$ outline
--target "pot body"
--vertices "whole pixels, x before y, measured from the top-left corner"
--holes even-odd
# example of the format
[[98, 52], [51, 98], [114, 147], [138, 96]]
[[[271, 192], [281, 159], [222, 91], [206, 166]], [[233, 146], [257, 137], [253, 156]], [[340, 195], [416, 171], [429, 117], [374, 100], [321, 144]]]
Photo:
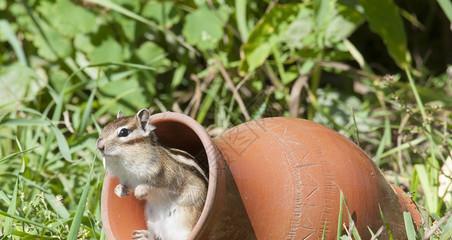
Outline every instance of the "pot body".
[[[385, 222], [389, 224], [394, 239], [406, 239], [402, 211], [409, 211], [418, 226], [421, 217], [414, 205], [399, 189], [394, 190], [386, 181], [379, 170], [360, 148], [341, 135], [325, 127], [306, 120], [287, 118], [269, 118], [245, 123], [230, 129], [213, 142], [202, 127], [189, 117], [176, 113], [160, 113], [152, 116], [150, 121], [157, 127], [156, 132], [161, 142], [165, 145], [185, 150], [195, 156], [203, 169], [208, 170], [209, 180], [207, 199], [201, 216], [193, 230], [190, 239], [323, 239], [335, 239], [340, 209], [340, 196], [342, 191], [344, 197], [343, 214], [342, 219], [345, 224], [349, 223], [348, 219], [353, 219], [362, 239], [370, 239], [368, 227], [375, 233]], [[102, 219], [108, 239], [129, 239], [134, 230], [146, 228], [144, 217], [144, 204], [133, 197], [118, 198], [113, 192], [118, 180], [107, 174], [104, 183], [102, 194]], [[388, 238], [388, 232], [384, 231], [382, 239]]]
[[[336, 239], [336, 235], [340, 210], [340, 196], [342, 191], [344, 197], [343, 214], [342, 218], [347, 225], [352, 218], [363, 240], [370, 238], [368, 226], [374, 233], [387, 222], [395, 239], [406, 239], [403, 217], [403, 211], [418, 212], [413, 206], [404, 205], [406, 197], [400, 201], [395, 191], [386, 181], [379, 170], [364, 152], [352, 142], [339, 134], [325, 127], [306, 120], [278, 117], [248, 122], [232, 128], [215, 141], [232, 173], [258, 239], [323, 239]], [[382, 235], [383, 239], [389, 237], [386, 229]], [[412, 217], [419, 220], [419, 215]], [[380, 216], [380, 208], [384, 219]]]
[[[222, 156], [202, 126], [186, 115], [170, 112], [166, 112], [153, 115], [150, 120], [152, 124], [156, 126], [156, 134], [163, 145], [184, 150], [192, 154], [196, 159], [201, 167], [208, 173], [209, 180], [206, 201], [200, 217], [191, 234], [189, 239], [255, 239], [254, 233], [232, 176], [224, 161]], [[109, 240], [115, 240], [130, 239], [134, 230], [146, 229], [144, 210], [145, 203], [131, 196], [119, 198], [114, 193], [114, 189], [118, 183], [118, 179], [107, 173], [103, 186], [101, 203], [102, 219], [104, 230]]]

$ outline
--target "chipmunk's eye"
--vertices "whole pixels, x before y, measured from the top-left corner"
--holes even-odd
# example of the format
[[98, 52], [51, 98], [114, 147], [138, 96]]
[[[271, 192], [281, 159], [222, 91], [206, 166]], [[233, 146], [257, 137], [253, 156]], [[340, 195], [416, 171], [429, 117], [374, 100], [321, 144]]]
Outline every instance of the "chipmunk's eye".
[[118, 136], [119, 137], [124, 137], [128, 136], [129, 132], [130, 131], [126, 128], [123, 128], [119, 131]]

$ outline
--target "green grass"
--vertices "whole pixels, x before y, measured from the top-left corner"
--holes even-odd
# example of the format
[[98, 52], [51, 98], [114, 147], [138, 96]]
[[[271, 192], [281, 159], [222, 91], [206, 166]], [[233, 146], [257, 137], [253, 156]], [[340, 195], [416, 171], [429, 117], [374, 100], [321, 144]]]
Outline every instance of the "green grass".
[[[104, 170], [94, 144], [102, 126], [114, 117], [119, 109], [129, 115], [144, 107], [149, 107], [156, 112], [170, 110], [185, 113], [200, 122], [213, 134], [251, 119], [274, 116], [286, 116], [306, 118], [330, 127], [350, 138], [366, 151], [390, 182], [407, 190], [423, 215], [424, 223], [420, 229], [414, 228], [410, 215], [404, 214], [407, 239], [449, 239], [452, 234], [451, 205], [452, 174], [451, 155], [452, 66], [450, 59], [450, 24], [451, 8], [448, 1], [412, 1], [408, 0], [340, 1], [319, 0], [270, 2], [266, 1], [150, 1], [100, 0], [80, 1], [58, 0], [47, 1], [27, 0], [22, 1], [0, 0], [0, 182], [0, 231], [8, 239], [104, 239], [100, 218], [100, 195]], [[360, 239], [353, 222], [345, 226], [339, 221], [337, 239]], [[341, 198], [341, 210], [346, 211], [346, 198]]]

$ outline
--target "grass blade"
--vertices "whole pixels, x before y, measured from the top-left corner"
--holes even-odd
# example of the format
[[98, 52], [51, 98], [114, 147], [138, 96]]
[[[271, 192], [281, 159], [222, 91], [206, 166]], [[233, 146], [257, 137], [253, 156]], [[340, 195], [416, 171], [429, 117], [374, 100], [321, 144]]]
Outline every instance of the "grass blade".
[[362, 239], [359, 233], [357, 228], [355, 227], [357, 226], [353, 227], [352, 232], [353, 239], [357, 240], [361, 240]]
[[347, 39], [345, 39], [343, 43], [344, 43], [344, 45], [349, 52], [357, 63], [358, 63], [361, 68], [364, 68], [365, 66], [365, 62], [364, 58], [357, 48]]
[[403, 214], [405, 226], [407, 236], [408, 240], [416, 240], [416, 233], [411, 216], [412, 215], [408, 212], [404, 212]]
[[261, 118], [263, 116], [267, 109], [268, 105], [269, 96], [268, 95], [265, 99], [265, 100], [257, 109], [254, 113], [253, 113], [251, 118], [254, 120]]
[[54, 134], [56, 138], [58, 147], [64, 159], [68, 161], [72, 161], [70, 150], [70, 149], [66, 140], [66, 139], [62, 133], [57, 127], [53, 126], [51, 126], [51, 129]]
[[430, 213], [435, 214], [437, 209], [438, 203], [438, 198], [436, 189], [430, 182], [429, 178], [425, 165], [418, 164], [414, 166], [417, 173], [420, 182], [423, 190], [425, 194], [425, 197], [426, 207], [429, 212]]
[[4, 20], [0, 20], [0, 32], [2, 32], [4, 36], [5, 36], [12, 47], [18, 59], [23, 65], [27, 65], [27, 60], [19, 40], [17, 38], [11, 27], [11, 26], [8, 21]]
[[173, 88], [177, 88], [175, 87], [179, 86], [183, 79], [183, 77], [186, 71], [186, 65], [182, 65], [177, 68], [176, 69], [173, 76], [171, 83], [171, 87]]
[[340, 193], [340, 205], [338, 217], [337, 230], [337, 234], [336, 239], [340, 240], [342, 233], [342, 226], [343, 216], [343, 212], [344, 196], [342, 190]]
[[443, 240], [452, 239], [452, 218], [449, 218], [449, 219], [445, 225], [443, 229], [443, 233], [441, 235], [440, 240]]
[[408, 142], [404, 143], [385, 152], [381, 154], [379, 159], [381, 159], [396, 153], [399, 151], [400, 151], [411, 148], [425, 141], [426, 139], [426, 138], [422, 136]]
[[94, 166], [94, 162], [95, 160], [94, 158], [89, 175], [88, 180], [83, 190], [82, 195], [78, 204], [76, 211], [76, 213], [70, 227], [69, 233], [67, 237], [68, 240], [76, 240], [80, 227], [82, 219], [85, 209], [88, 197], [88, 194], [91, 188], [91, 187], [90, 183], [92, 178]]
[[109, 0], [88, 0], [88, 2], [94, 3], [117, 12], [131, 18], [150, 26], [154, 27], [156, 24], [149, 20], [125, 8]]
[[429, 140], [430, 144], [430, 148], [431, 164], [436, 167], [438, 168], [438, 163], [435, 155], [436, 151], [436, 144], [431, 134], [431, 126], [429, 123], [427, 114], [425, 110], [424, 105], [417, 90], [416, 84], [414, 83], [414, 79], [412, 78], [410, 70], [406, 67], [405, 72], [408, 78], [411, 89], [416, 100], [417, 105], [421, 114], [423, 121], [423, 126], [424, 124], [427, 131], [427, 136]]
[[23, 240], [30, 239], [34, 240], [35, 239], [43, 239], [45, 236], [45, 239], [60, 239], [56, 237], [52, 237], [40, 235], [32, 234], [25, 232], [17, 230], [14, 230], [12, 234], [14, 236], [18, 237]]
[[180, 44], [192, 52], [196, 53], [197, 51], [191, 46], [187, 43], [179, 36], [170, 31], [139, 15], [109, 0], [88, 0], [88, 2], [94, 3], [117, 12], [135, 20], [145, 24], [152, 28], [156, 29], [168, 35], [174, 39]]
[[384, 229], [387, 231], [388, 237], [389, 240], [393, 240], [394, 239], [391, 227], [387, 220], [386, 219], [383, 213], [383, 209], [382, 211], [380, 204], [379, 207], [380, 216], [382, 220], [384, 225]]
[[79, 135], [84, 132], [85, 129], [90, 119], [90, 115], [92, 110], [93, 101], [96, 93], [96, 89], [93, 89], [90, 95], [83, 113], [81, 122], [80, 123], [78, 130], [78, 133]]
[[45, 126], [49, 125], [49, 121], [42, 119], [3, 119], [0, 123], [1, 125], [6, 126]]
[[47, 201], [54, 211], [63, 219], [67, 219], [71, 216], [70, 215], [65, 206], [52, 194], [45, 194], [44, 196]]
[[52, 89], [49, 87], [48, 89], [50, 94], [54, 100], [56, 105], [52, 116], [52, 121], [58, 121], [61, 117], [64, 103], [64, 99], [65, 91], [66, 87], [65, 87], [68, 81], [67, 79], [66, 81], [63, 88], [59, 95]]
[[[18, 184], [18, 179], [16, 179], [16, 181], [12, 197], [10, 204], [8, 208], [7, 214], [10, 215], [14, 215], [16, 211], [17, 198]], [[8, 218], [4, 221], [4, 225], [3, 227], [4, 231], [4, 235], [10, 235], [12, 232], [13, 223], [13, 219], [12, 218]]]
[[0, 159], [0, 163], [1, 163], [16, 156], [24, 153], [29, 152], [37, 148], [37, 146], [34, 147], [17, 152], [13, 153], [12, 153]]
[[209, 91], [208, 91], [206, 96], [201, 106], [198, 114], [196, 120], [200, 123], [202, 123], [204, 120], [213, 102], [217, 95], [217, 93], [221, 87], [222, 83], [222, 81], [218, 80], [215, 80]]
[[239, 32], [240, 32], [240, 36], [243, 42], [247, 42], [246, 41], [248, 37], [248, 30], [246, 16], [246, 11], [247, 1], [245, 0], [235, 0], [236, 20]]
[[[379, 165], [380, 167], [380, 159], [384, 157], [383, 151], [384, 151], [386, 146], [391, 143], [391, 128], [390, 124], [389, 119], [388, 117], [385, 117], [385, 121], [384, 124], [385, 128], [384, 129], [383, 136], [381, 139], [379, 144], [378, 145], [377, 153], [374, 160], [378, 167]], [[387, 156], [391, 154], [386, 155]]]
[[44, 225], [28, 219], [18, 216], [10, 214], [9, 214], [6, 212], [0, 210], [0, 215], [3, 216], [25, 223], [38, 227], [44, 229], [51, 231], [53, 231], [53, 230]]

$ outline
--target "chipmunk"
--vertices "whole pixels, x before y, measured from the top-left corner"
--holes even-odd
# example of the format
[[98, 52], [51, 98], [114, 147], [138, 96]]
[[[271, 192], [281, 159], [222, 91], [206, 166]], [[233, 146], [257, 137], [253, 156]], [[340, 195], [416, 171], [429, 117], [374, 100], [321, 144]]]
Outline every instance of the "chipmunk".
[[159, 143], [155, 130], [157, 128], [149, 122], [150, 112], [146, 109], [141, 109], [135, 116], [124, 117], [119, 113], [116, 119], [104, 127], [97, 142], [97, 147], [102, 153], [106, 169], [113, 175], [118, 177], [120, 182], [114, 190], [116, 195], [120, 197], [132, 192], [137, 199], [146, 200], [145, 214], [148, 230], [135, 230], [131, 239], [141, 240], [148, 239], [173, 240], [180, 240], [187, 239], [192, 229], [196, 223], [202, 211], [207, 193], [207, 184], [208, 180], [204, 172], [189, 153], [181, 150], [166, 147]]

